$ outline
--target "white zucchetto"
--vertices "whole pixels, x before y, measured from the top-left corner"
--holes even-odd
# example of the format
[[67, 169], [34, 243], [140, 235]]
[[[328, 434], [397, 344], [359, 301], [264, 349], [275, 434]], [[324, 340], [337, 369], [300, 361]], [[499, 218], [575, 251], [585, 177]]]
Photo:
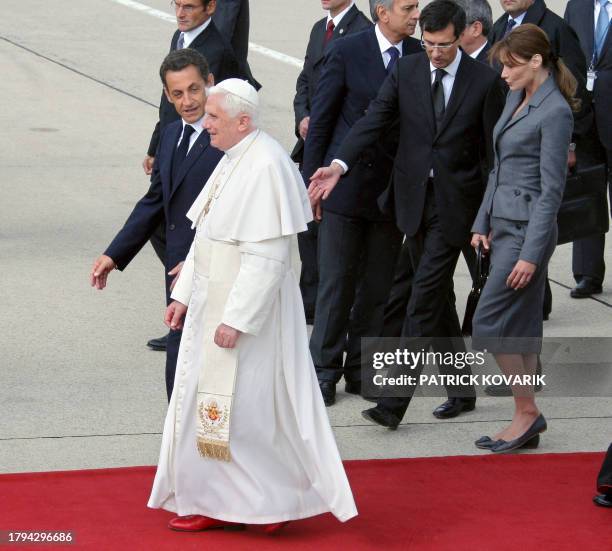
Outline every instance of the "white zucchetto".
[[257, 108], [259, 105], [259, 99], [258, 94], [254, 87], [247, 81], [236, 78], [231, 78], [222, 81], [215, 86], [215, 88], [224, 90], [228, 93], [238, 97], [251, 104]]

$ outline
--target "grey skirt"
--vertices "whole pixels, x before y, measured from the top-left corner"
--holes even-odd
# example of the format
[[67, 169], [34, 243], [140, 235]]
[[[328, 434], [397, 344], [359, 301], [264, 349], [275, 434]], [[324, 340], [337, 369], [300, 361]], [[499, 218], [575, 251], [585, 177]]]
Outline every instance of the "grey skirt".
[[552, 228], [546, 251], [542, 262], [537, 268], [529, 284], [524, 288], [516, 291], [506, 285], [506, 281], [519, 258], [527, 229], [527, 222], [492, 217], [491, 264], [489, 276], [477, 306], [473, 320], [472, 344], [473, 348], [494, 353], [516, 353], [524, 354], [541, 352], [543, 329], [543, 305], [548, 263], [555, 249], [557, 240], [557, 230], [556, 225]]

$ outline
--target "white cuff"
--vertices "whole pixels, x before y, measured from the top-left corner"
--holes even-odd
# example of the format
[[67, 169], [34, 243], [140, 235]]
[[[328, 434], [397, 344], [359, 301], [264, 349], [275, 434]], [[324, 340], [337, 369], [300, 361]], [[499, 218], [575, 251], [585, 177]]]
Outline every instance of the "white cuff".
[[336, 163], [337, 164], [342, 168], [343, 172], [342, 174], [345, 175], [348, 170], [348, 165], [343, 161], [339, 159], [333, 159], [332, 163]]

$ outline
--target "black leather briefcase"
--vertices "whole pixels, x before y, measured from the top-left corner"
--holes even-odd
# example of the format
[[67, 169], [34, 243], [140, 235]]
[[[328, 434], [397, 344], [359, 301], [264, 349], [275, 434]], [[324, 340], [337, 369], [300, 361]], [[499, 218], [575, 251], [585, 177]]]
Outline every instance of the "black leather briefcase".
[[576, 171], [571, 171], [567, 179], [562, 203], [557, 216], [558, 230], [558, 244], [563, 244], [594, 235], [605, 233], [609, 228], [609, 215], [607, 197], [607, 176], [605, 163], [586, 168], [582, 168]]
[[489, 273], [490, 260], [488, 255], [484, 255], [482, 244], [480, 244], [477, 253], [476, 277], [468, 297], [462, 327], [462, 336], [471, 336], [472, 332], [472, 322], [475, 311], [483, 289], [488, 277]]

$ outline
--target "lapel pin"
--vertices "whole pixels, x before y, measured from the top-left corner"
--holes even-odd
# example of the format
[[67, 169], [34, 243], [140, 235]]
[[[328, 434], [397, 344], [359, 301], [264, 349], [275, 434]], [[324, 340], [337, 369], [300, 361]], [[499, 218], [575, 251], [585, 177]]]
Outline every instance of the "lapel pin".
[[339, 30], [339, 34], [343, 34], [344, 33], [344, 29], [343, 28]]

